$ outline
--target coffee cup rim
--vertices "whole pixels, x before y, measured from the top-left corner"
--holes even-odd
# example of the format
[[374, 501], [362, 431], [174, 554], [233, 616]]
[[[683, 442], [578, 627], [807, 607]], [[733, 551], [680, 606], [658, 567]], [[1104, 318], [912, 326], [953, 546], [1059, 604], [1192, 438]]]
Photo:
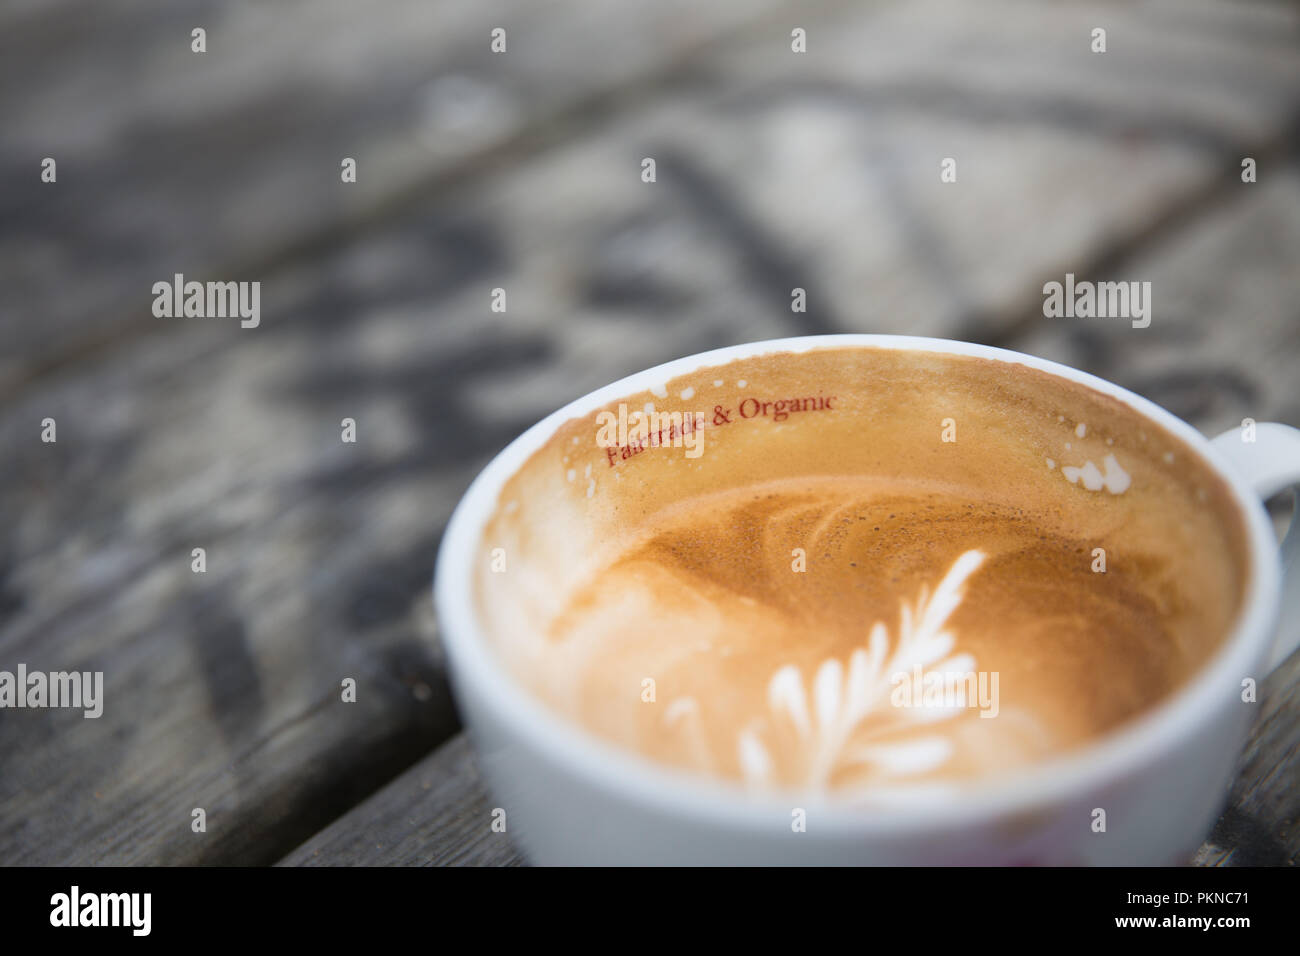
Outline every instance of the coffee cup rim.
[[[633, 803], [650, 805], [699, 825], [769, 829], [780, 819], [788, 827], [792, 805], [815, 811], [819, 832], [861, 836], [906, 834], [969, 825], [1084, 796], [1103, 784], [1150, 768], [1194, 731], [1198, 720], [1216, 712], [1225, 692], [1263, 664], [1272, 633], [1280, 592], [1280, 567], [1273, 530], [1259, 497], [1201, 432], [1157, 404], [1104, 379], [1053, 361], [997, 347], [930, 337], [849, 333], [753, 341], [686, 356], [630, 375], [581, 396], [536, 423], [499, 452], [471, 483], [449, 520], [438, 553], [433, 583], [440, 636], [458, 692], [472, 696], [506, 726], [514, 739], [588, 783]], [[473, 604], [471, 575], [482, 531], [505, 484], [564, 423], [698, 369], [759, 355], [845, 348], [872, 348], [969, 356], [1029, 367], [1087, 387], [1118, 400], [1183, 441], [1228, 487], [1249, 541], [1245, 593], [1228, 636], [1183, 686], [1128, 722], [1071, 751], [982, 779], [956, 783], [944, 794], [908, 801], [853, 804], [840, 797], [799, 790], [749, 791], [738, 782], [711, 778], [663, 765], [605, 741], [553, 711], [517, 680], [488, 644]]]

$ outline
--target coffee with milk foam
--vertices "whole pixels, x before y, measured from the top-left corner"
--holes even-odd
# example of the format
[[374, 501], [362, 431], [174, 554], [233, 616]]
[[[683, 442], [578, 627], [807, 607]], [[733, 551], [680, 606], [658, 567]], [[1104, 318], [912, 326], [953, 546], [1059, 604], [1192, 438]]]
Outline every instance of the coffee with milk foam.
[[[918, 351], [857, 347], [764, 355], [699, 370], [562, 426], [506, 485], [481, 541], [475, 608], [494, 651], [529, 692], [586, 731], [661, 764], [761, 788], [815, 791], [855, 800], [960, 785], [1069, 752], [1137, 717], [1183, 685], [1223, 642], [1241, 608], [1248, 561], [1244, 535], [1224, 485], [1184, 444], [1112, 397], [1015, 363]], [[644, 414], [621, 434], [606, 428], [620, 404]]]

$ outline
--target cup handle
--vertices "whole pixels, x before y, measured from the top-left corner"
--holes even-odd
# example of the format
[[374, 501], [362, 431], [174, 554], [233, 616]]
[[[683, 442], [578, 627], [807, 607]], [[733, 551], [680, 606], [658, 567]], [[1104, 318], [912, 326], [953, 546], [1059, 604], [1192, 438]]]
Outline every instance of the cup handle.
[[[1271, 654], [1267, 664], [1270, 672], [1300, 646], [1300, 497], [1296, 497], [1300, 480], [1300, 429], [1277, 423], [1246, 423], [1214, 437], [1212, 444], [1252, 486], [1261, 499], [1266, 499], [1290, 487], [1295, 505], [1290, 525], [1281, 547], [1283, 574], [1278, 625]], [[1254, 426], [1254, 441], [1247, 441], [1249, 424]]]

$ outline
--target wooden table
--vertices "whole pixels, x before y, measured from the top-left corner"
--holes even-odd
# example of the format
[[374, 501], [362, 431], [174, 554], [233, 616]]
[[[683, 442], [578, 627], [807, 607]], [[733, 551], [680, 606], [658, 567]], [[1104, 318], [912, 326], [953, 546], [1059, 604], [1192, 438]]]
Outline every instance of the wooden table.
[[[103, 670], [106, 706], [98, 721], [66, 711], [0, 710], [0, 863], [515, 864], [519, 853], [497, 833], [446, 682], [428, 585], [443, 523], [475, 472], [522, 429], [571, 398], [642, 367], [715, 346], [792, 334], [867, 331], [938, 335], [1002, 345], [1079, 366], [1146, 395], [1212, 434], [1248, 418], [1300, 423], [1300, 14], [1295, 3], [1028, 4], [664, 1], [432, 4], [417, 0], [232, 3], [60, 0], [0, 8], [0, 324], [0, 432], [6, 459], [0, 478], [0, 669]], [[1300, 657], [1263, 681], [1259, 713], [1228, 807], [1195, 863], [1296, 863], [1300, 856]], [[1063, 275], [1153, 282], [1153, 324], [1042, 318], [1042, 284]], [[151, 286], [174, 276], [261, 282], [261, 322], [154, 316]], [[957, 159], [957, 183], [939, 183], [942, 158]], [[789, 310], [792, 288], [807, 290], [807, 313]], [[1257, 160], [1258, 182], [1242, 183], [1242, 158]], [[357, 421], [357, 442], [339, 441], [343, 418]], [[56, 159], [57, 181], [41, 182], [42, 158]], [[641, 181], [642, 158], [656, 159], [657, 182]], [[506, 53], [491, 52], [493, 28], [506, 28]], [[491, 311], [492, 289], [507, 290], [507, 312]], [[1097, 26], [1107, 29], [1107, 53], [1090, 50]], [[57, 421], [57, 442], [41, 442], [43, 419]], [[806, 30], [807, 53], [791, 51], [793, 29]], [[343, 679], [356, 680], [356, 703], [340, 700]], [[191, 50], [193, 28], [206, 29], [206, 52]], [[356, 183], [340, 177], [346, 157], [357, 160]]]

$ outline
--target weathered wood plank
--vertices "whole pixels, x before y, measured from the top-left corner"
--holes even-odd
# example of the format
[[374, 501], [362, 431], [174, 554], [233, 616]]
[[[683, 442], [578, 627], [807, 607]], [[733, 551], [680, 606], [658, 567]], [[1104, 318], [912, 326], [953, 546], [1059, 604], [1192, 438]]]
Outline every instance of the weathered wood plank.
[[463, 732], [286, 856], [278, 865], [293, 866], [350, 865], [440, 866], [457, 865], [500, 866], [519, 865], [525, 861], [506, 833], [492, 830], [494, 806], [479, 773], [467, 736]]
[[[777, 40], [728, 45], [717, 69], [732, 80], [695, 125], [685, 185], [705, 181], [748, 213], [753, 232], [782, 238], [785, 252], [809, 291], [811, 327], [819, 331], [890, 331], [1002, 340], [1041, 318], [1041, 284], [1070, 270], [1081, 277], [1109, 268], [1117, 254], [1157, 240], [1184, 221], [1183, 215], [1238, 187], [1240, 159], [1253, 154], [1265, 168], [1300, 132], [1300, 51], [1294, 7], [1199, 4], [1123, 6], [1005, 2], [978, 5], [927, 2], [839, 11], [810, 19], [808, 54], [790, 55]], [[1108, 52], [1094, 55], [1088, 47], [1094, 25], [1108, 29]], [[957, 160], [957, 182], [940, 182], [940, 161]]]
[[[1036, 261], [1094, 260], [1118, 235], [1143, 236], [1170, 211], [1165, 199], [1212, 190], [1220, 165], [1201, 157], [1162, 154], [1174, 142], [1216, 158], [1269, 149], [1295, 102], [1293, 20], [1286, 6], [1204, 4], [1190, 18], [1181, 4], [1104, 12], [1114, 46], [1105, 56], [1088, 53], [1082, 41], [1099, 15], [1093, 7], [1003, 3], [981, 15], [943, 2], [844, 12], [805, 6], [783, 13], [777, 0], [743, 7], [636, 3], [611, 10], [512, 3], [486, 8], [389, 0], [362, 18], [348, 4], [230, 5], [209, 26], [209, 53], [189, 52], [190, 22], [213, 19], [212, 8], [190, 0], [160, 19], [147, 4], [63, 5], [27, 17], [5, 33], [0, 106], [12, 122], [0, 151], [3, 275], [12, 335], [28, 343], [22, 361], [0, 358], [0, 392], [158, 326], [146, 313], [149, 284], [174, 273], [236, 277], [316, 248], [320, 242], [484, 167], [486, 159], [536, 147], [573, 123], [590, 126], [627, 105], [617, 92], [657, 78], [671, 86], [680, 67], [707, 54], [707, 76], [743, 92], [735, 109], [769, 98], [785, 106], [769, 126], [788, 141], [777, 178], [761, 168], [743, 136], [725, 138], [735, 154], [718, 155], [724, 180], [756, 171], [779, 229], [803, 210], [802, 182], [823, 182], [822, 194], [854, 198], [837, 212], [860, 230], [887, 224], [918, 266], [863, 290], [825, 238], [804, 237], [821, 277], [817, 307], [855, 328], [866, 302], [875, 322], [901, 304], [917, 312], [981, 310], [983, 285], [1023, 306], [999, 267], [1025, 250], [985, 244], [980, 223], [1008, 215], [1006, 194], [978, 183], [995, 169], [1005, 186], [1020, 174], [1015, 157], [1039, 166], [1041, 186], [1016, 197], [1037, 219], [1005, 235], [1036, 235]], [[1082, 173], [1116, 193], [1099, 245], [1078, 256], [1071, 214]], [[950, 120], [932, 134], [904, 127], [855, 143], [861, 128], [920, 112]], [[1135, 169], [1112, 175], [1091, 163], [1089, 138], [1119, 140]], [[962, 181], [979, 189], [937, 189], [937, 154], [965, 157]], [[1017, 132], [1028, 124], [1059, 134], [1060, 155], [1018, 147]], [[491, 55], [484, 37], [500, 22], [514, 32], [514, 53]], [[57, 187], [38, 182], [35, 163], [48, 154], [66, 161]], [[805, 22], [813, 40], [806, 55], [789, 53], [788, 25]], [[338, 159], [356, 155], [364, 173], [347, 187], [338, 181]], [[862, 162], [878, 167], [881, 190], [864, 190], [853, 182]], [[950, 221], [926, 222], [934, 207], [950, 211], [957, 191], [964, 206]], [[747, 22], [754, 40], [718, 43]], [[849, 161], [826, 168], [820, 160], [828, 145]]]
[[1293, 267], [1300, 249], [1300, 154], [1293, 154], [1270, 165], [1253, 185], [1238, 183], [1233, 201], [1218, 205], [1163, 242], [1142, 249], [1118, 262], [1110, 278], [1151, 282], [1152, 309], [1151, 326], [1137, 329], [1124, 319], [1041, 319], [1013, 340], [1012, 347], [1091, 371], [1148, 397], [1211, 435], [1240, 425], [1244, 418], [1300, 425], [1300, 393], [1295, 372], [1300, 353], [1300, 272]]
[[[180, 272], [194, 278], [253, 279], [265, 264], [311, 253], [320, 243], [405, 205], [415, 193], [474, 175], [531, 139], [567, 134], [570, 122], [591, 123], [628, 85], [652, 85], [727, 33], [782, 6], [782, 0], [700, 6], [683, 0], [606, 5], [564, 0], [543, 5], [516, 0], [488, 4], [382, 0], [360, 9], [346, 0], [292, 0], [276, 3], [175, 0], [163, 10], [146, 0], [108, 4], [80, 0], [27, 11], [0, 30], [0, 114], [6, 118], [0, 154], [0, 328], [15, 347], [0, 353], [0, 394], [130, 337], [159, 330], [149, 311], [151, 284]], [[357, 182], [340, 182], [343, 157], [358, 161]], [[57, 161], [57, 183], [39, 180], [44, 156]], [[207, 52], [191, 50], [191, 29], [207, 29]], [[506, 29], [506, 52], [492, 53], [490, 32]]]
[[1300, 654], [1294, 654], [1260, 685], [1260, 715], [1245, 749], [1226, 810], [1193, 861], [1199, 865], [1238, 866], [1300, 865], [1300, 787], [1296, 787], [1300, 748]]

